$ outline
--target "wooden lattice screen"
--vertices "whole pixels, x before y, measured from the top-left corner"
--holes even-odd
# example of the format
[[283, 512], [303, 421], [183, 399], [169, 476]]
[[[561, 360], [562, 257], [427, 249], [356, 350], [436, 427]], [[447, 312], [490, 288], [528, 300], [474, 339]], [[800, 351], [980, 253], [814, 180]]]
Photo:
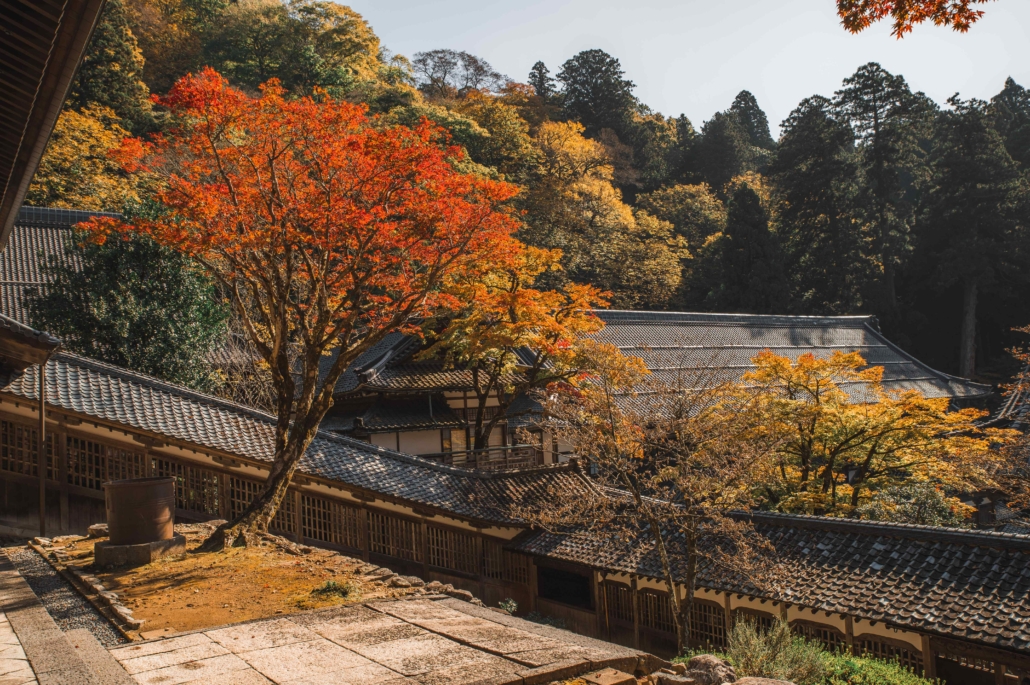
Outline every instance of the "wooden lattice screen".
[[369, 526], [369, 548], [370, 552], [418, 562], [423, 561], [421, 528], [419, 524], [387, 515], [373, 512], [369, 512], [368, 516]]
[[429, 525], [427, 529], [427, 542], [428, 564], [474, 575], [479, 573], [479, 557], [476, 547], [476, 540], [474, 536]]
[[[38, 472], [36, 467], [37, 459], [37, 430], [30, 426], [14, 422], [0, 421], [0, 470], [27, 476], [38, 477]], [[49, 433], [47, 437], [48, 456], [47, 467], [47, 478], [54, 481], [58, 480], [54, 464], [53, 454], [55, 442], [55, 434]]]
[[145, 477], [147, 473], [145, 453], [112, 447], [100, 443], [68, 435], [65, 440], [68, 466], [68, 482], [73, 485], [96, 490], [102, 490], [102, 484], [109, 481]]
[[833, 628], [815, 623], [796, 621], [791, 626], [794, 633], [811, 641], [822, 644], [825, 649], [829, 651], [841, 651], [846, 650], [847, 646], [846, 636], [840, 631]]
[[610, 620], [616, 621], [632, 625], [634, 620], [632, 593], [631, 588], [625, 584], [613, 582], [605, 582], [604, 586], [608, 615]]
[[737, 609], [733, 611], [734, 623], [745, 622], [753, 624], [761, 631], [766, 632], [772, 629], [776, 623], [776, 618], [770, 614], [756, 610], [744, 609]]
[[355, 507], [318, 497], [301, 495], [301, 535], [307, 538], [341, 546], [357, 549], [361, 548], [360, 529], [360, 510]]
[[[228, 518], [234, 519], [241, 514], [246, 508], [262, 491], [263, 483], [229, 476], [227, 489], [228, 503]], [[270, 524], [269, 529], [282, 533], [296, 534], [297, 530], [296, 513], [296, 508], [292, 491], [284, 497], [277, 513]]]
[[219, 514], [219, 475], [213, 471], [164, 459], [154, 458], [153, 463], [153, 472], [156, 477], [173, 477], [175, 481], [175, 506], [179, 509], [216, 516]]
[[918, 650], [873, 637], [864, 636], [858, 642], [860, 646], [860, 655], [883, 660], [896, 660], [902, 666], [918, 674], [923, 674], [923, 664], [922, 655]]
[[725, 612], [723, 608], [713, 603], [696, 600], [692, 604], [690, 632], [692, 644], [696, 646], [703, 645], [713, 648], [724, 649], [726, 644]]
[[666, 593], [659, 593], [649, 590], [642, 590], [638, 594], [640, 613], [640, 623], [644, 627], [662, 632], [676, 634], [676, 629], [669, 597]]

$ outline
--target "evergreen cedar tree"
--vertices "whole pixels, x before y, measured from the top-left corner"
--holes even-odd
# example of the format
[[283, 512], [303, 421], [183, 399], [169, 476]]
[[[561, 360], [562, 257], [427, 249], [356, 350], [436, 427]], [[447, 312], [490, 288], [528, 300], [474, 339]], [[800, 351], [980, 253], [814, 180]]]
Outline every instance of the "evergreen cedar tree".
[[929, 20], [939, 26], [947, 26], [964, 33], [984, 14], [983, 10], [975, 9], [976, 5], [985, 4], [991, 0], [837, 0], [838, 11], [844, 27], [853, 33], [858, 33], [877, 21], [889, 18], [893, 21], [892, 35], [901, 38], [912, 31], [915, 25]]
[[[481, 273], [488, 265], [503, 269], [524, 249], [512, 236], [519, 224], [505, 205], [518, 192], [514, 185], [456, 172], [451, 163], [462, 158], [461, 150], [445, 145], [445, 133], [425, 120], [413, 128], [381, 126], [360, 106], [323, 97], [288, 98], [275, 80], [264, 85], [259, 98], [243, 94], [212, 69], [182, 78], [158, 103], [168, 109], [175, 123], [166, 133], [148, 140], [126, 139], [117, 153], [127, 170], [152, 174], [164, 183], [155, 196], [166, 214], [125, 223], [105, 217], [81, 225], [100, 241], [116, 233], [141, 234], [199, 261], [226, 291], [252, 342], [269, 369], [276, 395], [274, 460], [264, 490], [235, 521], [225, 524], [208, 540], [209, 549], [247, 540], [248, 534], [265, 529], [281, 502], [299, 462], [332, 402], [333, 391], [342, 372], [361, 354], [385, 337], [440, 308], [456, 308], [459, 303], [441, 288], [467, 271]], [[328, 365], [322, 362], [335, 349], [339, 353]]]

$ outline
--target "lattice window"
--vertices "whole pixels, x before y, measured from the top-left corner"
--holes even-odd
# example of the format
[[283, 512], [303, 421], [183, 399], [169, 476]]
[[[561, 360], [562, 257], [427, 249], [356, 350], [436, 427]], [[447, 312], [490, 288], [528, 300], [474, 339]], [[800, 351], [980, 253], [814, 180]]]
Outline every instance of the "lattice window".
[[143, 453], [108, 446], [101, 443], [72, 436], [66, 436], [66, 448], [68, 463], [68, 482], [73, 485], [101, 491], [103, 484], [110, 481], [146, 477], [146, 459]]
[[504, 566], [504, 580], [510, 582], [528, 585], [529, 581], [529, 569], [530, 565], [528, 556], [512, 552], [506, 551], [503, 554]]
[[670, 602], [668, 595], [647, 590], [638, 593], [640, 605], [640, 620], [641, 626], [667, 633], [675, 633], [676, 629]]
[[447, 529], [430, 526], [427, 529], [427, 541], [428, 563], [432, 565], [474, 575], [479, 573], [478, 555], [476, 548], [476, 540], [474, 536]]
[[[37, 464], [37, 430], [33, 427], [18, 423], [6, 421], [0, 421], [0, 470], [28, 476], [38, 477]], [[56, 481], [57, 477], [53, 456], [55, 441], [55, 434], [47, 432], [47, 478]]]
[[156, 477], [173, 477], [175, 481], [175, 500], [177, 509], [213, 515], [219, 515], [219, 478], [216, 472], [163, 459], [154, 458], [153, 463], [153, 472]]
[[301, 533], [303, 537], [328, 543], [357, 549], [361, 547], [359, 522], [360, 510], [354, 507], [330, 500], [306, 495], [301, 495]]
[[921, 653], [915, 649], [872, 637], [864, 637], [859, 640], [861, 655], [884, 660], [896, 660], [902, 666], [918, 674], [923, 672], [923, 663]]
[[725, 613], [722, 607], [712, 603], [695, 600], [692, 605], [690, 630], [692, 644], [696, 646], [703, 645], [724, 650], [726, 643]]
[[975, 670], [987, 673], [994, 674], [996, 667], [995, 662], [987, 659], [966, 656], [948, 653], [936, 652], [936, 657], [954, 662], [964, 667]]
[[387, 515], [369, 512], [369, 550], [372, 552], [418, 562], [422, 562], [422, 543], [421, 528], [419, 524]]
[[609, 582], [605, 582], [604, 585], [608, 615], [610, 619], [630, 624], [634, 622], [634, 617], [631, 588], [621, 583]]
[[776, 618], [770, 614], [756, 610], [744, 609], [737, 609], [733, 611], [734, 623], [743, 622], [753, 623], [760, 631], [765, 632], [772, 630], [776, 623]]
[[483, 572], [486, 577], [498, 580], [505, 579], [505, 552], [501, 544], [488, 539], [482, 540], [484, 568]]
[[[252, 501], [262, 492], [264, 484], [259, 482], [234, 477], [230, 477], [228, 483], [228, 492], [229, 518], [234, 519], [241, 514]], [[284, 533], [295, 534], [297, 530], [296, 517], [296, 510], [293, 493], [289, 491], [281, 503], [280, 507], [269, 526], [271, 530]]]
[[791, 627], [794, 633], [805, 638], [810, 641], [820, 643], [827, 651], [841, 651], [846, 649], [847, 645], [845, 634], [831, 627], [808, 622], [794, 622]]

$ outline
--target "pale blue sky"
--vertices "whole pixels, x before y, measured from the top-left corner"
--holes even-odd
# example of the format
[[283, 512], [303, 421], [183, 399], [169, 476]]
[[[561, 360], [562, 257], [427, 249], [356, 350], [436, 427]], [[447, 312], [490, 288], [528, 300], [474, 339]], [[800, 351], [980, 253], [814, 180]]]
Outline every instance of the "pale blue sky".
[[668, 115], [687, 114], [696, 126], [727, 106], [741, 89], [751, 90], [767, 113], [775, 135], [778, 125], [803, 98], [815, 94], [829, 95], [860, 65], [874, 60], [941, 103], [957, 91], [964, 97], [988, 98], [999, 91], [1008, 75], [1030, 88], [1030, 0], [1002, 0], [986, 5], [987, 15], [966, 35], [925, 24], [900, 42], [891, 37], [889, 24], [881, 22], [855, 37], [839, 26], [834, 0], [637, 0], [631, 3], [608, 0], [354, 0], [348, 3], [368, 20], [387, 48], [409, 57], [418, 51], [439, 48], [463, 49], [488, 60], [498, 71], [523, 82], [534, 61], [543, 60], [554, 74], [565, 59], [584, 49], [601, 48], [619, 58], [629, 78], [637, 84], [636, 95], [652, 108]]

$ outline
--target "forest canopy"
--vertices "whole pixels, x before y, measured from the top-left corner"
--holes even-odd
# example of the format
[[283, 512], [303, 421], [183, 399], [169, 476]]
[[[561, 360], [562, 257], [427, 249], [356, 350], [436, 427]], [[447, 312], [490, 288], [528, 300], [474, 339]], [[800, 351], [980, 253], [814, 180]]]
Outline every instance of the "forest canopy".
[[[323, 0], [109, 0], [29, 197], [42, 205], [118, 210], [147, 194], [148, 179], [111, 164], [108, 153], [123, 136], [161, 133], [170, 125], [167, 109], [151, 103], [151, 94], [162, 96], [183, 76], [210, 66], [247, 94], [274, 77], [287, 98], [311, 96], [363, 105], [380, 124], [417, 126], [424, 119], [445, 130], [461, 153], [450, 161], [459, 171], [519, 186], [511, 204], [520, 218], [519, 239], [536, 248], [561, 251], [560, 267], [539, 274], [540, 288], [589, 284], [609, 293], [612, 307], [814, 315], [865, 314], [876, 316], [884, 333], [932, 365], [965, 376], [1004, 373], [1005, 349], [1016, 343], [1012, 329], [1030, 320], [1030, 307], [1020, 294], [1030, 271], [1030, 94], [1011, 78], [991, 101], [955, 99], [940, 105], [876, 63], [859, 65], [834, 93], [814, 94], [801, 102], [780, 125], [778, 138], [754, 95], [746, 90], [703, 122], [655, 111], [639, 99], [617, 56], [592, 48], [551, 66], [538, 60], [527, 74], [503, 74], [481, 57], [445, 47], [405, 57], [391, 53], [357, 11]], [[922, 3], [841, 3], [837, 4], [850, 29], [891, 17], [899, 34], [920, 21], [944, 21], [959, 29], [979, 17], [975, 2], [961, 3], [963, 15], [920, 14]]]

